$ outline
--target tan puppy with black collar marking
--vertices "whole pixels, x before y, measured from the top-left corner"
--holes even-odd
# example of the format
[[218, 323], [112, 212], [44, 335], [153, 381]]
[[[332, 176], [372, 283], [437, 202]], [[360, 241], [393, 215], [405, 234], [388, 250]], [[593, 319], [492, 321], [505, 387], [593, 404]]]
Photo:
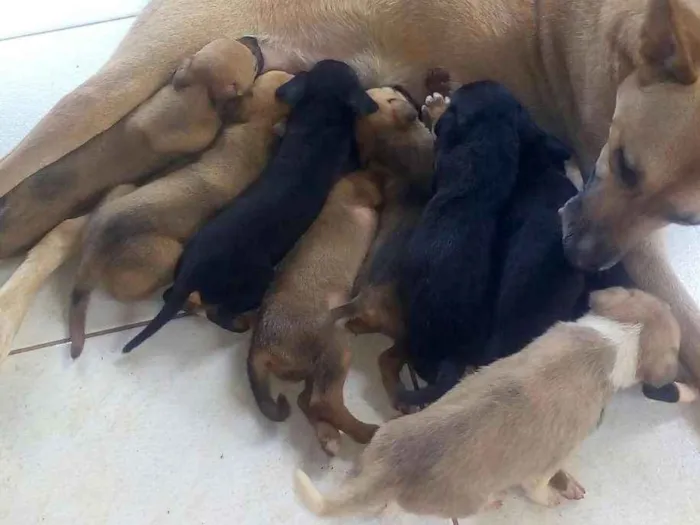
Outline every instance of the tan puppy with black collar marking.
[[602, 412], [614, 392], [642, 381], [657, 385], [669, 383], [677, 372], [680, 329], [667, 304], [641, 291], [613, 287], [591, 295], [591, 312], [576, 322], [559, 323], [516, 355], [501, 360], [465, 378], [451, 391], [424, 411], [390, 421], [381, 427], [360, 458], [360, 473], [331, 495], [322, 496], [302, 471], [296, 473], [296, 490], [303, 503], [318, 516], [341, 516], [377, 511], [393, 501], [410, 513], [462, 518], [499, 505], [500, 494], [520, 485], [534, 502], [553, 507], [564, 499], [581, 499], [586, 492], [561, 466], [600, 422]]
[[98, 135], [82, 148], [39, 171], [35, 176], [16, 187], [1, 199], [2, 213], [0, 220], [5, 228], [0, 240], [0, 256], [6, 256], [28, 247], [58, 223], [93, 203], [104, 191], [126, 183], [136, 182], [157, 172], [185, 155], [197, 153], [207, 147], [215, 138], [227, 113], [227, 105], [251, 87], [258, 68], [256, 54], [245, 43], [220, 38], [208, 44], [190, 58], [184, 60], [172, 77], [171, 82], [105, 133]]

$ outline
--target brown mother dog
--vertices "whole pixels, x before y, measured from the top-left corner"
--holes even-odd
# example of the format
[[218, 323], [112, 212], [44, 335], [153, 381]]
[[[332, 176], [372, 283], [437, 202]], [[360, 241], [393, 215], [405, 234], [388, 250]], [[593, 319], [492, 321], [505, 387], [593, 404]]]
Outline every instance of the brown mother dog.
[[[165, 83], [178, 62], [220, 34], [233, 38], [252, 33], [260, 36], [267, 67], [292, 72], [322, 58], [337, 58], [355, 64], [368, 84], [404, 83], [420, 99], [426, 69], [443, 65], [459, 83], [488, 78], [504, 83], [531, 110], [541, 125], [573, 146], [585, 173], [597, 165], [598, 181], [567, 209], [567, 246], [572, 259], [585, 266], [605, 266], [627, 251], [626, 265], [640, 286], [670, 301], [684, 330], [682, 357], [697, 379], [700, 375], [700, 312], [671, 269], [657, 243], [648, 240], [650, 232], [670, 222], [694, 222], [700, 210], [700, 149], [697, 145], [700, 126], [700, 84], [696, 83], [697, 51], [700, 46], [700, 18], [679, 0], [465, 0], [461, 2], [392, 0], [298, 0], [282, 3], [275, 0], [155, 0], [146, 8], [107, 66], [60, 102], [0, 165], [0, 193], [112, 127]], [[0, 236], [8, 235], [0, 222]]]

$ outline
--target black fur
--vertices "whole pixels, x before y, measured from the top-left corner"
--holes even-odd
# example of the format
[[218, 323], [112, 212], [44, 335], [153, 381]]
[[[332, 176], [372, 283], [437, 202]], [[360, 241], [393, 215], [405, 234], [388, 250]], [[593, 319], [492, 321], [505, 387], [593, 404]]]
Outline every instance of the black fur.
[[537, 130], [529, 140], [522, 142], [518, 181], [507, 211], [501, 220], [497, 249], [501, 263], [497, 300], [495, 304], [491, 338], [479, 365], [484, 365], [517, 352], [542, 334], [557, 321], [576, 319], [576, 309], [580, 298], [585, 295], [586, 285], [584, 274], [572, 267], [564, 256], [561, 223], [558, 211], [577, 191], [566, 177], [565, 162], [569, 157], [568, 151], [553, 138]]
[[232, 316], [257, 308], [273, 276], [274, 268], [312, 223], [320, 211], [332, 186], [342, 174], [354, 171], [359, 164], [355, 139], [355, 119], [374, 112], [379, 108], [362, 88], [356, 75], [349, 66], [341, 62], [327, 60], [319, 62], [310, 72], [299, 74], [276, 91], [278, 98], [293, 108], [288, 120], [285, 133], [278, 150], [257, 181], [247, 188], [234, 202], [200, 230], [188, 243], [177, 266], [175, 280], [167, 301], [158, 315], [146, 328], [124, 347], [124, 352], [128, 352], [152, 335], [176, 315], [192, 292], [198, 291], [204, 305], [223, 305]]
[[[447, 375], [452, 379], [462, 374], [466, 366], [479, 361], [488, 338], [491, 321], [490, 299], [494, 277], [492, 255], [499, 218], [516, 182], [522, 137], [528, 130], [529, 119], [522, 107], [504, 87], [492, 82], [479, 82], [462, 87], [454, 93], [451, 104], [436, 125], [436, 168], [433, 195], [408, 243], [399, 278], [398, 292], [406, 322], [406, 339], [403, 343], [409, 361], [420, 376], [430, 384], [435, 384], [440, 370], [457, 370]], [[399, 403], [415, 402], [419, 396], [400, 391], [397, 395]]]

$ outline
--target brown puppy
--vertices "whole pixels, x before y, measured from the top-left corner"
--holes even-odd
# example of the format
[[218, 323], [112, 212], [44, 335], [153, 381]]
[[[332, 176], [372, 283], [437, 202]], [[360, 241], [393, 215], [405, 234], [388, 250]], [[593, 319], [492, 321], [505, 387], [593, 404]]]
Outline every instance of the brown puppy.
[[376, 224], [376, 210], [381, 200], [380, 189], [370, 172], [356, 172], [340, 180], [334, 187], [318, 218], [283, 263], [270, 289], [263, 300], [248, 357], [248, 373], [253, 393], [261, 411], [272, 421], [283, 421], [290, 415], [290, 405], [282, 394], [274, 401], [270, 393], [270, 373], [289, 381], [305, 381], [305, 388], [298, 400], [298, 404], [314, 427], [324, 450], [330, 454], [337, 454], [341, 430], [360, 443], [368, 443], [377, 427], [360, 422], [347, 409], [343, 400], [343, 388], [350, 364], [350, 354], [342, 337], [342, 332], [328, 319], [331, 308], [346, 301], [358, 270], [374, 236]]
[[210, 144], [218, 132], [227, 103], [251, 87], [257, 71], [256, 58], [247, 45], [240, 42], [221, 39], [210, 43], [192, 57], [184, 61], [172, 77], [172, 82], [106, 132], [99, 135], [69, 155], [43, 169], [30, 179], [16, 187], [2, 198], [0, 221], [3, 233], [0, 239], [0, 256], [7, 256], [30, 246], [57, 224], [90, 204], [105, 191], [121, 184], [137, 181], [161, 169], [181, 156], [198, 152]]
[[419, 413], [390, 421], [382, 426], [361, 456], [361, 472], [330, 497], [321, 495], [302, 471], [296, 473], [296, 490], [305, 505], [317, 514], [328, 516], [346, 515], [376, 510], [394, 501], [407, 512], [444, 517], [467, 517], [486, 508], [499, 506], [499, 494], [520, 485], [535, 502], [552, 507], [565, 499], [581, 499], [586, 492], [573, 478], [560, 469], [563, 463], [598, 425], [603, 410], [615, 391], [643, 381], [661, 385], [673, 380], [677, 371], [680, 329], [667, 304], [641, 291], [612, 287], [593, 294], [590, 302], [591, 312], [574, 323], [559, 323], [519, 353], [499, 361], [466, 378], [443, 398]]
[[274, 97], [276, 89], [293, 77], [287, 73], [272, 71], [257, 78], [251, 91], [240, 99], [232, 116], [237, 123], [226, 128], [216, 141], [213, 148], [205, 152], [198, 161], [148, 184], [105, 206], [91, 218], [85, 238], [82, 256], [71, 301], [70, 332], [72, 342], [71, 355], [76, 358], [82, 351], [86, 310], [91, 290], [101, 284], [118, 300], [136, 300], [147, 296], [170, 282], [183, 245], [208, 218], [242, 191], [257, 177], [264, 167], [275, 139], [274, 126], [287, 115], [289, 108]]

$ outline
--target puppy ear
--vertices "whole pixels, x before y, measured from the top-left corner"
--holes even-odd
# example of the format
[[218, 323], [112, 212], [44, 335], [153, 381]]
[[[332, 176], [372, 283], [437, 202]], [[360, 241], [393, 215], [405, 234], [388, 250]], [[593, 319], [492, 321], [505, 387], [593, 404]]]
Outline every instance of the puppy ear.
[[357, 115], [362, 117], [370, 115], [378, 111], [379, 107], [377, 103], [369, 96], [365, 90], [358, 88], [355, 92], [350, 95], [347, 102]]
[[174, 73], [171, 83], [175, 90], [180, 90], [189, 86], [194, 82], [192, 68], [193, 58], [186, 58], [181, 64]]
[[390, 104], [396, 126], [400, 129], [408, 129], [418, 118], [418, 112], [412, 104], [405, 100], [397, 99], [390, 102]]
[[306, 91], [308, 72], [301, 72], [295, 76], [276, 90], [276, 96], [277, 98], [291, 107], [294, 107], [303, 97]]

